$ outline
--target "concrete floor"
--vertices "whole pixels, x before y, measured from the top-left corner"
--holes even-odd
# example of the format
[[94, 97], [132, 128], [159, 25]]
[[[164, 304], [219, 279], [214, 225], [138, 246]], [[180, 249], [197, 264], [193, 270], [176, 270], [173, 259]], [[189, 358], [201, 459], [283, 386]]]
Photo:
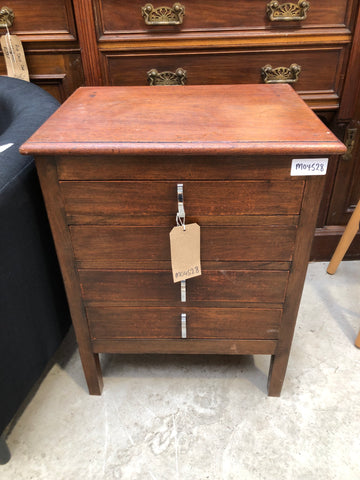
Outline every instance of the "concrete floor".
[[360, 480], [360, 350], [353, 345], [360, 326], [360, 262], [343, 262], [334, 276], [327, 275], [325, 263], [310, 264], [289, 364], [281, 398], [269, 398], [266, 394], [266, 382], [269, 360], [267, 356], [246, 357], [116, 356], [102, 356], [105, 387], [102, 397], [88, 396], [73, 333], [69, 334], [44, 379], [9, 433], [7, 441], [12, 453], [12, 460], [0, 468], [0, 480], [209, 480], [338, 480]]

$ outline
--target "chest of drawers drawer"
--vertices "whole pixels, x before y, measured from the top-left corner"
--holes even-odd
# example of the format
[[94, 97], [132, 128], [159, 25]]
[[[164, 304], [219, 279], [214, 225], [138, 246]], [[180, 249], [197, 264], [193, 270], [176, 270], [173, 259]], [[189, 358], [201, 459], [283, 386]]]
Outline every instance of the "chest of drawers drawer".
[[[176, 193], [177, 183], [164, 181], [136, 181], [132, 182], [120, 181], [93, 182], [85, 181], [67, 181], [60, 184], [69, 224], [82, 223], [116, 224], [137, 222], [143, 224], [161, 223], [167, 225], [173, 225], [177, 210], [177, 198]], [[221, 222], [221, 218], [227, 217], [231, 221], [237, 223], [236, 217], [241, 217], [249, 215], [278, 215], [293, 216], [299, 213], [304, 185], [304, 181], [273, 181], [269, 180], [245, 181], [234, 181], [221, 182], [193, 181], [184, 182], [184, 189], [186, 193], [187, 216], [195, 221], [202, 220], [208, 224]]]
[[147, 33], [158, 34], [171, 33], [175, 35], [191, 32], [240, 30], [249, 29], [259, 29], [263, 30], [274, 29], [282, 30], [320, 26], [343, 27], [349, 23], [349, 2], [345, 0], [336, 2], [323, 0], [308, 2], [297, 1], [291, 2], [280, 1], [276, 3], [264, 0], [247, 0], [243, 1], [229, 0], [224, 2], [197, 0], [175, 2], [171, 0], [167, 3], [161, 2], [132, 1], [127, 0], [120, 3], [113, 0], [95, 1], [95, 8], [101, 20], [99, 31], [100, 36], [136, 33]]
[[53, 40], [75, 40], [76, 36], [76, 31], [71, 2], [67, 0], [47, 0], [46, 3], [42, 0], [33, 0], [31, 4], [31, 11], [29, 11], [29, 5], [27, 1], [23, 0], [11, 0], [6, 8], [1, 5], [2, 13], [9, 9], [12, 13], [12, 21], [10, 27], [12, 34], [26, 36], [27, 40], [37, 41], [39, 40], [48, 41], [50, 37]]
[[[185, 307], [180, 308], [172, 307], [150, 307], [146, 309], [135, 307], [124, 307], [111, 306], [107, 307], [88, 307], [87, 314], [91, 335], [94, 340], [115, 339], [182, 339], [181, 326], [179, 320], [181, 313], [185, 313], [187, 318], [186, 335], [188, 339], [247, 339], [258, 340], [266, 338], [270, 340], [278, 338], [281, 315], [281, 309], [231, 308], [207, 308]], [[219, 317], [223, 323], [220, 331], [218, 325]]]
[[[174, 217], [171, 225], [164, 227], [146, 226], [142, 227], [120, 226], [101, 226], [89, 225], [71, 226], [70, 230], [75, 257], [78, 267], [83, 269], [100, 268], [104, 269], [115, 268], [147, 267], [155, 266], [170, 267], [170, 254], [169, 231], [174, 224]], [[275, 216], [271, 226], [262, 225], [208, 226], [201, 226], [201, 242], [202, 262], [211, 262], [221, 264], [221, 262], [265, 262], [269, 264], [273, 262], [291, 262], [297, 229], [296, 225], [277, 225]], [[247, 223], [252, 223], [250, 218]]]
[[181, 52], [177, 51], [170, 52], [149, 52], [137, 53], [133, 55], [103, 51], [104, 68], [108, 76], [108, 82], [113, 85], [122, 85], [126, 86], [139, 85], [184, 84], [188, 85], [207, 84], [244, 84], [275, 83], [280, 82], [289, 83], [305, 98], [311, 96], [311, 107], [334, 109], [338, 107], [342, 86], [341, 72], [348, 53], [347, 46], [339, 45], [333, 45], [332, 47], [318, 48], [257, 49], [246, 50]]
[[[181, 306], [180, 285], [172, 282], [172, 275], [170, 270], [79, 270], [79, 277], [85, 305], [140, 305], [144, 307], [152, 305], [174, 305]], [[209, 306], [220, 305], [240, 306], [244, 304], [272, 304], [278, 306], [283, 303], [288, 277], [288, 271], [264, 270], [207, 270], [203, 268], [201, 277], [196, 277], [188, 280], [189, 285], [186, 295], [186, 304], [194, 306], [199, 305]]]

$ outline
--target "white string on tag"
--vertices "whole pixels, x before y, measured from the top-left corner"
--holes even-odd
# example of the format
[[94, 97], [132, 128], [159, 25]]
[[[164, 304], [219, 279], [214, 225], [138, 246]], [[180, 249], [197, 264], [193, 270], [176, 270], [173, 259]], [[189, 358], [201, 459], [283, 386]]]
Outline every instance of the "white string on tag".
[[176, 216], [176, 222], [177, 226], [182, 226], [184, 231], [186, 230], [185, 219], [185, 214], [182, 218], [179, 213], [179, 211]]
[[9, 59], [13, 70], [15, 69], [14, 66], [16, 63], [16, 57], [13, 48], [11, 40], [11, 36], [7, 24], [6, 26], [6, 32], [7, 32], [5, 36], [6, 45], [9, 52]]

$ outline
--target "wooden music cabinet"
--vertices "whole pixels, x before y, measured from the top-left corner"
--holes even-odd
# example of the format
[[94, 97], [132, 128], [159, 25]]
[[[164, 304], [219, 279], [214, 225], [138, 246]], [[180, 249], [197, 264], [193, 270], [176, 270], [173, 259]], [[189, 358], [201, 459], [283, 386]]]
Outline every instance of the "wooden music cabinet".
[[[309, 173], [325, 173], [325, 157], [342, 153], [346, 149], [288, 85], [214, 85], [210, 86], [113, 87], [84, 87], [76, 91], [44, 125], [22, 147], [22, 152], [34, 155], [65, 284], [85, 375], [91, 394], [101, 394], [102, 378], [98, 353], [117, 353], [270, 354], [271, 358], [268, 387], [269, 395], [280, 396], [286, 369], [325, 177]], [[201, 226], [201, 251], [202, 275], [186, 281], [186, 299], [181, 294], [180, 283], [174, 283], [171, 274], [169, 232], [174, 227], [178, 206], [177, 187], [182, 184], [187, 224], [195, 222]]]

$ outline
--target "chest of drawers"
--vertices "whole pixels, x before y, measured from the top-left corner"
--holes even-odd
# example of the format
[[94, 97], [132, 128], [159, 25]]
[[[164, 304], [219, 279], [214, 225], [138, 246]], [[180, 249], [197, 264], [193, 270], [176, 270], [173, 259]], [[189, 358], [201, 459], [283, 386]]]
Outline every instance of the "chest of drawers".
[[[81, 357], [90, 393], [99, 395], [103, 386], [98, 353], [136, 353], [268, 354], [272, 356], [269, 378], [269, 395], [280, 395], [286, 368], [325, 176], [290, 176], [292, 159], [325, 157], [344, 151], [344, 147], [320, 121], [288, 85], [232, 85], [226, 86], [159, 87], [156, 91], [148, 87], [90, 87], [79, 89], [22, 148], [23, 152], [34, 154], [67, 292]], [[169, 233], [174, 225], [178, 207], [177, 184], [182, 183], [187, 222], [201, 225], [201, 251], [202, 275], [186, 281], [186, 299], [180, 293], [180, 283], [173, 283], [171, 271]]]

